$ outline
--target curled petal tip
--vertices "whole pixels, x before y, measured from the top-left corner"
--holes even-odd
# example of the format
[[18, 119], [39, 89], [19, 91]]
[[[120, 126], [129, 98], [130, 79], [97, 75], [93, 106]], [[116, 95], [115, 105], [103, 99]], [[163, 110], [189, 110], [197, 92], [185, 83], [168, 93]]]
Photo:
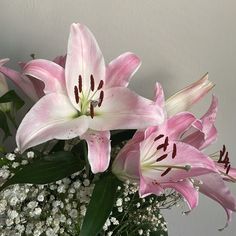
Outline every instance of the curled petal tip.
[[169, 116], [171, 116], [179, 112], [185, 111], [190, 109], [193, 105], [199, 101], [215, 86], [208, 78], [208, 73], [202, 77], [202, 78], [190, 85], [181, 90], [175, 94], [166, 101], [166, 107], [168, 115]]
[[2, 66], [7, 63], [10, 59], [8, 58], [3, 58], [5, 59], [0, 59], [0, 66]]

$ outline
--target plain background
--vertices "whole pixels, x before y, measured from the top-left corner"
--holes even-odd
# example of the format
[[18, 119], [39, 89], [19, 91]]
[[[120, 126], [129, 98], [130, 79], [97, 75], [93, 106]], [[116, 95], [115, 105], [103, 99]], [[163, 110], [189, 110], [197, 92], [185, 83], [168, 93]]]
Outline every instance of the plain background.
[[[15, 67], [17, 61], [28, 61], [30, 53], [35, 53], [38, 58], [46, 58], [51, 59], [66, 52], [67, 42], [70, 23], [79, 22], [86, 24], [96, 36], [107, 62], [125, 51], [132, 51], [141, 57], [143, 62], [141, 67], [131, 83], [130, 87], [142, 95], [151, 98], [155, 81], [162, 82], [167, 97], [208, 72], [211, 80], [216, 84], [214, 92], [219, 98], [220, 104], [217, 122], [219, 133], [219, 140], [207, 153], [217, 150], [225, 143], [230, 153], [232, 163], [236, 165], [235, 125], [236, 115], [235, 109], [236, 97], [235, 89], [236, 83], [236, 1], [232, 0], [197, 0], [193, 1], [185, 0], [178, 1], [156, 0], [113, 0], [85, 1], [67, 0], [0, 0], [0, 58], [8, 57], [12, 59], [9, 65]], [[199, 207], [186, 216], [182, 216], [183, 209], [179, 208], [165, 212], [166, 219], [169, 223], [169, 236], [176, 236], [218, 236], [216, 235], [227, 236], [235, 235], [236, 229], [236, 216], [231, 225], [221, 233], [216, 230], [225, 224], [225, 216], [223, 208], [205, 197], [201, 197]], [[197, 105], [193, 110], [200, 115], [210, 103], [210, 96], [202, 103]], [[231, 186], [235, 194], [236, 190], [235, 186]]]

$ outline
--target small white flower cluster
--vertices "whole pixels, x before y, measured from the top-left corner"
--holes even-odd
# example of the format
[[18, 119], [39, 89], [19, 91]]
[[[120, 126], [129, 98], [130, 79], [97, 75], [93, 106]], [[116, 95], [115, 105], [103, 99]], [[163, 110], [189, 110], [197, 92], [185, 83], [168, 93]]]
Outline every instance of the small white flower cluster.
[[103, 230], [105, 235], [129, 235], [129, 232], [132, 232], [132, 235], [143, 235], [148, 236], [154, 231], [163, 232], [163, 236], [167, 230], [167, 225], [164, 219], [160, 213], [159, 206], [160, 205], [156, 197], [149, 197], [141, 199], [139, 198], [137, 185], [131, 184], [127, 181], [123, 186], [118, 186], [118, 197], [116, 201], [112, 211], [104, 226], [103, 225]]
[[[15, 235], [13, 236], [28, 235], [38, 236], [43, 235], [49, 236], [64, 235], [78, 235], [78, 230], [86, 212], [86, 208], [89, 202], [94, 186], [83, 172], [73, 174], [69, 177], [47, 185], [32, 185], [34, 184], [15, 185], [11, 186], [0, 192], [0, 235], [3, 236]], [[15, 167], [16, 158], [15, 154], [6, 154], [6, 160], [10, 162], [0, 168], [0, 173], [2, 180], [2, 184], [9, 177], [11, 176], [11, 169]], [[27, 152], [27, 158], [34, 158], [34, 152]], [[26, 164], [22, 161], [18, 162], [20, 166]]]
[[[94, 188], [94, 185], [84, 171], [74, 174], [68, 177], [50, 184], [42, 185], [24, 184], [11, 186], [0, 192], [0, 236], [14, 235], [15, 236], [28, 235], [41, 236], [39, 235], [54, 236], [61, 235], [66, 236], [73, 235], [77, 235], [82, 224], [91, 195]], [[154, 231], [158, 231], [164, 235], [167, 230], [167, 225], [160, 213], [160, 209], [166, 206], [165, 201], [153, 196], [140, 199], [138, 193], [138, 187], [132, 183], [127, 182], [118, 187], [117, 198], [111, 213], [104, 225], [101, 235], [107, 236], [129, 234], [149, 236]], [[31, 162], [35, 157], [34, 152], [30, 151], [24, 157], [20, 159], [17, 154], [7, 154], [5, 159], [1, 159], [0, 176], [0, 185], [4, 183], [7, 179], [14, 175], [14, 171]], [[176, 202], [176, 194], [172, 193], [174, 202]]]

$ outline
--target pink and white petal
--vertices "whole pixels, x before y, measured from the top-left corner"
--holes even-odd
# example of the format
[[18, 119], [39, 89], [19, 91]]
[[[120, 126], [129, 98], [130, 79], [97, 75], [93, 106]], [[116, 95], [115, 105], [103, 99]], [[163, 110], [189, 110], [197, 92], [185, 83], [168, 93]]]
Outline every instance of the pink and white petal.
[[0, 71], [0, 96], [1, 96], [8, 92], [9, 90], [8, 85], [6, 81], [5, 77]]
[[83, 90], [86, 94], [90, 87], [90, 77], [92, 73], [95, 81], [95, 86], [98, 86], [100, 80], [105, 80], [105, 64], [104, 59], [102, 53], [94, 36], [86, 26], [79, 24], [71, 24], [70, 34], [68, 44], [67, 56], [65, 68], [66, 85], [68, 94], [71, 100], [75, 107], [77, 107], [74, 97], [74, 86], [78, 86], [78, 79], [80, 74], [82, 76], [82, 80]]
[[8, 58], [3, 58], [5, 59], [0, 59], [0, 67], [7, 63], [7, 61], [8, 63], [10, 59]]
[[[2, 73], [10, 79], [19, 89], [23, 91], [23, 93], [27, 95], [31, 100], [36, 101], [40, 98], [35, 90], [33, 83], [28, 79], [24, 79], [22, 76], [22, 74], [18, 72], [4, 66], [0, 66], [0, 72]], [[5, 61], [6, 63], [6, 60]]]
[[106, 88], [117, 87], [127, 87], [131, 78], [141, 65], [141, 61], [139, 57], [134, 54], [130, 52], [126, 52], [115, 59], [108, 64], [106, 70]]
[[214, 124], [216, 119], [216, 115], [218, 107], [218, 102], [217, 98], [213, 95], [212, 100], [210, 107], [203, 117], [199, 120], [197, 120], [192, 124], [193, 128], [187, 132], [188, 134], [183, 138], [183, 142], [187, 143], [201, 150], [205, 148], [214, 142], [217, 138], [217, 129], [216, 129]]
[[82, 116], [78, 117], [77, 110], [74, 109], [67, 96], [60, 94], [51, 93], [41, 98], [31, 109], [26, 115], [22, 121], [17, 131], [16, 138], [17, 145], [21, 152], [23, 152], [27, 149], [53, 139], [70, 139], [78, 136], [83, 134], [87, 131], [88, 127], [88, 121], [86, 116]]
[[216, 201], [225, 209], [227, 216], [227, 221], [226, 226], [227, 226], [231, 219], [231, 217], [232, 211], [236, 211], [236, 200], [234, 196], [232, 194], [229, 189], [225, 184], [220, 175], [212, 173], [212, 174], [203, 175], [198, 177], [197, 180], [201, 181], [202, 183], [200, 186], [199, 191], [210, 198], [211, 198]]
[[173, 116], [167, 120], [166, 127], [164, 127], [165, 131], [162, 131], [167, 134], [168, 137], [172, 140], [179, 140], [182, 134], [190, 128], [193, 123], [196, 119], [194, 115], [192, 113], [186, 112], [183, 112], [179, 113], [174, 116]]
[[65, 68], [66, 59], [66, 55], [62, 55], [64, 56], [58, 56], [52, 60], [54, 61], [52, 62], [54, 62], [64, 68]]
[[122, 151], [124, 152], [118, 154], [118, 155], [114, 161], [112, 167], [112, 171], [117, 177], [123, 181], [127, 180], [137, 183], [139, 180], [140, 176], [139, 172], [140, 168], [140, 155], [137, 145], [132, 145], [133, 149], [125, 151]]
[[103, 172], [108, 168], [110, 161], [110, 153], [111, 149], [110, 140], [110, 131], [101, 131], [99, 132], [91, 130], [88, 130], [84, 135], [80, 136], [80, 138], [86, 140], [88, 148], [88, 158], [91, 168], [91, 169], [94, 174], [98, 173]]
[[90, 128], [96, 130], [103, 130], [126, 129], [140, 129], [145, 128], [149, 126], [154, 126], [162, 123], [164, 119], [163, 110], [157, 106], [154, 102], [140, 96], [126, 88], [122, 87], [115, 87], [117, 88], [112, 88], [105, 91], [104, 98], [103, 102], [100, 108], [99, 107], [95, 108], [95, 114], [94, 118], [90, 120]]
[[170, 117], [180, 112], [186, 111], [191, 108], [191, 107], [205, 96], [214, 86], [212, 82], [208, 80], [208, 74], [204, 76], [199, 80], [188, 86], [175, 94], [166, 101], [166, 108], [168, 116]]
[[161, 185], [157, 182], [151, 180], [142, 176], [140, 176], [139, 191], [139, 196], [143, 198], [144, 197], [148, 196], [152, 194], [154, 194], [158, 196], [162, 194], [164, 191], [164, 190]]
[[[157, 105], [158, 106], [164, 110], [165, 111], [162, 111], [166, 113], [165, 106], [165, 98], [163, 89], [160, 83], [156, 83], [155, 87], [154, 96], [154, 100]], [[164, 115], [167, 117], [167, 114]]]
[[173, 182], [163, 183], [161, 185], [164, 189], [169, 188], [174, 189], [182, 195], [186, 200], [190, 209], [194, 209], [198, 204], [199, 195], [198, 191], [194, 187], [190, 180], [186, 179], [185, 180], [177, 182]]
[[44, 91], [46, 94], [53, 93], [61, 93], [66, 94], [65, 77], [64, 72], [64, 68], [55, 63], [54, 62], [42, 59], [35, 59], [37, 60], [32, 60], [26, 64], [23, 70], [23, 74], [27, 76], [29, 76], [42, 81], [45, 85]]

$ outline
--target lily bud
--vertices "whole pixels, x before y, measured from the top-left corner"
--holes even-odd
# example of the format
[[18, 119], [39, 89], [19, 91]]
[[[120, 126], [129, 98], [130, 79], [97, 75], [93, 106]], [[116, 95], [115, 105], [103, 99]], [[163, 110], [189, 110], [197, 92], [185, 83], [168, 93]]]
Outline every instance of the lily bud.
[[205, 75], [199, 80], [181, 90], [169, 98], [166, 102], [166, 107], [167, 113], [169, 117], [174, 115], [180, 112], [189, 110], [192, 106], [205, 96], [214, 86], [212, 82], [208, 80], [208, 73]]
[[[5, 77], [1, 72], [0, 75], [0, 97], [1, 97], [6, 93], [9, 91], [7, 83], [5, 79]], [[0, 103], [0, 110], [4, 112], [10, 111], [11, 109], [11, 103], [7, 102], [9, 103]]]

